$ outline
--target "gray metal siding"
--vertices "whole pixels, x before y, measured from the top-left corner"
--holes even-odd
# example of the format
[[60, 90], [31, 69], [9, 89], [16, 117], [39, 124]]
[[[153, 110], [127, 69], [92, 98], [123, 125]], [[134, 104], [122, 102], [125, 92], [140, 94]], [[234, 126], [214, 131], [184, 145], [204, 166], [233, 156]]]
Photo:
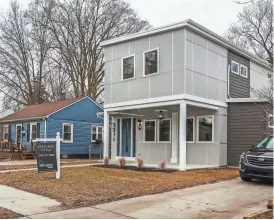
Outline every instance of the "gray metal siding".
[[255, 145], [260, 141], [266, 136], [267, 136], [266, 131], [270, 131], [269, 130], [266, 120], [265, 122], [266, 114], [263, 108], [259, 104], [249, 103], [229, 103], [228, 108], [228, 127], [227, 132], [228, 144], [228, 151], [227, 155], [228, 159], [228, 165], [238, 165], [239, 159], [241, 154], [249, 149], [254, 145]]
[[249, 98], [250, 96], [250, 61], [247, 59], [233, 52], [228, 50], [228, 65], [231, 65], [231, 60], [238, 62], [240, 64], [244, 65], [248, 67], [248, 78], [245, 78], [239, 75], [237, 75], [231, 72], [231, 68], [230, 67], [229, 78], [229, 85], [230, 97], [233, 98]]

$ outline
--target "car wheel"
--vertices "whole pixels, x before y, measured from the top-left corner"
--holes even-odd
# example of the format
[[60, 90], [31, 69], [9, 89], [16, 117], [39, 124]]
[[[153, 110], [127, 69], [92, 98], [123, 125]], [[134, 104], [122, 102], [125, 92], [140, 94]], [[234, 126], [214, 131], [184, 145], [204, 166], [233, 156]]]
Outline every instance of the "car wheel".
[[240, 177], [243, 181], [247, 181], [248, 182], [252, 181], [252, 178], [249, 177], [241, 173], [240, 172]]

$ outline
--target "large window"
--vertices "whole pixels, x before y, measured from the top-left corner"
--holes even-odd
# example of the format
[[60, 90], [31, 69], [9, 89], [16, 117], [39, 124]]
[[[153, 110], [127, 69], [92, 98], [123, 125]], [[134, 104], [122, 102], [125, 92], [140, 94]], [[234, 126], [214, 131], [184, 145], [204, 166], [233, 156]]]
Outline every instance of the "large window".
[[156, 140], [156, 120], [145, 120], [144, 123], [144, 141], [147, 142], [155, 142]]
[[245, 66], [241, 64], [240, 67], [240, 75], [245, 78], [248, 78], [248, 68]]
[[144, 52], [144, 75], [148, 75], [158, 73], [159, 69], [159, 51], [158, 49], [154, 49], [149, 51]]
[[158, 120], [158, 142], [171, 142], [171, 120], [169, 119], [166, 119], [162, 120]]
[[132, 56], [126, 57], [122, 59], [122, 78], [123, 80], [128, 79], [134, 78], [135, 72], [135, 57], [134, 55]]
[[198, 117], [197, 118], [198, 136], [198, 142], [213, 142], [214, 140], [214, 116], [200, 116]]
[[103, 140], [103, 126], [99, 126], [93, 125], [92, 126], [91, 141], [94, 142], [96, 142], [96, 140]]
[[194, 117], [191, 117], [187, 119], [187, 124], [186, 137], [186, 141], [189, 142], [194, 142]]
[[4, 125], [3, 128], [3, 140], [8, 140], [9, 138], [9, 125]]
[[63, 142], [72, 143], [73, 141], [73, 124], [68, 123], [64, 123], [63, 126], [63, 136], [62, 134], [63, 140], [62, 140]]

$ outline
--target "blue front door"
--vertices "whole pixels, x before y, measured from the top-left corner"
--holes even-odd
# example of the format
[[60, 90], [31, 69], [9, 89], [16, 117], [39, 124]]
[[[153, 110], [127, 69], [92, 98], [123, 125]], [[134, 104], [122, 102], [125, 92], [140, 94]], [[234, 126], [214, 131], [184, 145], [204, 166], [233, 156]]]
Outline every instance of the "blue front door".
[[122, 119], [122, 156], [127, 157], [131, 157], [131, 125], [131, 119]]

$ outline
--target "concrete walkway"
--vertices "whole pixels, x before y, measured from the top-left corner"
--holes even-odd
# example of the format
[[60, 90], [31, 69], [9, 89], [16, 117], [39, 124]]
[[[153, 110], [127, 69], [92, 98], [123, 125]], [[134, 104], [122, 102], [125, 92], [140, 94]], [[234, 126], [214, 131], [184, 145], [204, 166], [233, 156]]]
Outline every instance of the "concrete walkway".
[[44, 213], [56, 210], [61, 204], [55, 200], [49, 198], [34, 194], [30, 193], [10, 187], [4, 185], [0, 185], [0, 207], [2, 207], [13, 211], [22, 215], [27, 216], [42, 213]]
[[244, 182], [237, 178], [237, 179], [183, 189], [155, 195], [145, 196], [108, 203], [86, 208], [82, 208], [58, 211], [50, 212], [42, 214], [32, 215], [28, 216], [28, 218], [70, 218], [70, 219], [77, 218], [146, 218], [150, 219], [177, 218], [188, 218], [192, 219], [203, 218], [236, 218], [240, 219], [249, 214], [258, 211], [266, 209], [266, 204], [269, 199], [273, 197], [273, 187], [264, 183], [254, 182], [248, 183]]

